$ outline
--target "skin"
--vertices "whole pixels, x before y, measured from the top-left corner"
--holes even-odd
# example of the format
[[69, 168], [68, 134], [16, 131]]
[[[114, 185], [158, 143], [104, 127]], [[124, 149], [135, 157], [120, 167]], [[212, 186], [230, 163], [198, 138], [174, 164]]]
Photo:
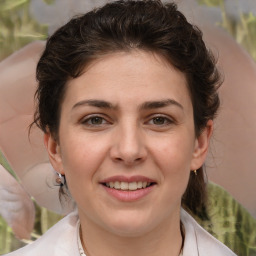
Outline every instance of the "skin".
[[[181, 247], [180, 220], [180, 208], [181, 198], [187, 186], [190, 171], [199, 168], [204, 162], [212, 129], [212, 121], [209, 121], [207, 126], [197, 139], [195, 136], [192, 105], [184, 75], [156, 55], [139, 51], [135, 51], [128, 53], [116, 53], [105, 56], [91, 64], [79, 78], [71, 80], [68, 84], [61, 110], [59, 133], [59, 140], [55, 141], [54, 137], [49, 134], [45, 134], [45, 144], [52, 164], [55, 170], [65, 175], [72, 195], [77, 203], [83, 234], [83, 239], [90, 254], [97, 255], [130, 255], [147, 253], [147, 255], [178, 255]], [[132, 180], [138, 175], [148, 178], [154, 182], [150, 192], [136, 200], [124, 201], [111, 195], [106, 189], [102, 182], [116, 175]], [[169, 102], [161, 107], [144, 103], [148, 102]], [[100, 100], [109, 104], [99, 104]]]
[[[255, 189], [256, 172], [254, 167], [256, 163], [255, 153], [256, 149], [256, 141], [250, 138], [256, 137], [256, 117], [250, 113], [255, 109], [256, 79], [256, 64], [248, 54], [224, 31], [215, 25], [221, 21], [215, 10], [202, 8], [197, 6], [190, 6], [187, 0], [180, 6], [189, 19], [203, 30], [205, 40], [218, 57], [220, 66], [225, 76], [224, 84], [220, 87], [221, 107], [215, 122], [215, 130], [209, 157], [206, 161], [207, 172], [209, 180], [213, 181], [222, 186], [230, 193], [256, 218], [256, 197], [251, 194]], [[28, 127], [32, 120], [34, 108], [33, 98], [37, 83], [35, 79], [35, 70], [37, 62], [45, 46], [45, 42], [36, 41], [30, 44], [0, 62], [0, 149], [19, 178], [27, 192], [36, 200], [38, 204], [58, 213], [64, 212], [59, 201], [58, 188], [50, 189], [45, 184], [46, 177], [54, 175], [51, 166], [48, 162], [48, 157], [43, 145], [43, 133], [36, 127], [32, 128], [32, 133], [28, 140]], [[69, 212], [65, 208], [65, 213]]]

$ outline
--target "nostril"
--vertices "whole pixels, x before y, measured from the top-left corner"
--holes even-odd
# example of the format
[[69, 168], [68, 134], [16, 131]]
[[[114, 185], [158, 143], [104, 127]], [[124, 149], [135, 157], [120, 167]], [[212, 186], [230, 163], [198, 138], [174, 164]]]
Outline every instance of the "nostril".
[[115, 161], [120, 162], [124, 161], [123, 160], [122, 158], [117, 158], [119, 157], [115, 158]]
[[113, 160], [117, 162], [122, 162], [127, 165], [133, 165], [138, 163], [142, 161], [142, 158], [141, 157], [133, 159], [134, 158], [124, 158], [124, 159], [120, 157], [117, 157]]

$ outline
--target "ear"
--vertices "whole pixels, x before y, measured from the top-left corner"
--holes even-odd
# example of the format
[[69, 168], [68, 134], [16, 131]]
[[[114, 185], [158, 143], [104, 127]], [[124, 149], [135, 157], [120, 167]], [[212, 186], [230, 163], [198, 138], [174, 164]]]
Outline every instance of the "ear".
[[61, 155], [60, 146], [56, 139], [49, 133], [45, 133], [44, 136], [44, 142], [46, 149], [48, 153], [49, 159], [54, 169], [55, 170], [59, 173], [63, 175], [64, 175], [64, 171], [63, 168]]
[[199, 136], [196, 138], [194, 151], [193, 153], [193, 157], [191, 163], [191, 170], [196, 170], [202, 166], [205, 161], [207, 154], [211, 136], [213, 131], [213, 121], [211, 120], [209, 120], [206, 126]]

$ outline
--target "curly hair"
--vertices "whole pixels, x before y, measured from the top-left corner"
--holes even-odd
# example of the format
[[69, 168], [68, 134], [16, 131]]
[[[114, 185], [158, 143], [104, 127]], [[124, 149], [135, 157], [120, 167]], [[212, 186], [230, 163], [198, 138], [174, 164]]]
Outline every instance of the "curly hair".
[[[188, 22], [183, 14], [177, 10], [176, 4], [172, 3], [165, 4], [157, 0], [138, 1], [122, 0], [109, 3], [100, 8], [95, 9], [83, 15], [74, 17], [65, 25], [57, 30], [47, 41], [46, 47], [39, 61], [36, 74], [39, 84], [36, 92], [37, 108], [35, 112], [33, 125], [34, 123], [46, 133], [50, 132], [58, 141], [58, 132], [62, 102], [65, 95], [66, 85], [69, 80], [79, 77], [93, 60], [98, 59], [107, 54], [117, 52], [128, 52], [135, 49], [158, 54], [185, 75], [193, 107], [195, 135], [199, 136], [202, 130], [206, 127], [207, 121], [214, 118], [219, 106], [219, 99], [217, 90], [221, 83], [220, 75], [216, 67], [216, 61], [210, 50], [205, 46], [200, 29]], [[187, 189], [183, 196], [182, 201], [183, 206], [194, 212], [205, 205], [206, 195], [206, 182], [202, 166], [197, 172], [197, 177], [191, 172]]]

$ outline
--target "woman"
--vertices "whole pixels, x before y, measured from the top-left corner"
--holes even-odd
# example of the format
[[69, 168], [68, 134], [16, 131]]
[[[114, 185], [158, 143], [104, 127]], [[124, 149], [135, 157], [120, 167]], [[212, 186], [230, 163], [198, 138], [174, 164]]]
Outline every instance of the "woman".
[[213, 128], [213, 119], [216, 114], [219, 104], [217, 89], [221, 83], [213, 56], [206, 48], [200, 31], [187, 22], [185, 18], [176, 8], [175, 4], [163, 4], [159, 1], [117, 1], [73, 19], [50, 37], [37, 68], [37, 78], [39, 82], [37, 93], [38, 106], [34, 121], [45, 133], [44, 141], [52, 165], [59, 176], [57, 180], [61, 187], [62, 201], [70, 193], [77, 205], [77, 212], [67, 216], [33, 244], [19, 250], [10, 255], [89, 255], [93, 256], [134, 255], [190, 255], [236, 255], [202, 229], [184, 209], [195, 212], [204, 208], [206, 202], [205, 179], [202, 168], [206, 155]]

